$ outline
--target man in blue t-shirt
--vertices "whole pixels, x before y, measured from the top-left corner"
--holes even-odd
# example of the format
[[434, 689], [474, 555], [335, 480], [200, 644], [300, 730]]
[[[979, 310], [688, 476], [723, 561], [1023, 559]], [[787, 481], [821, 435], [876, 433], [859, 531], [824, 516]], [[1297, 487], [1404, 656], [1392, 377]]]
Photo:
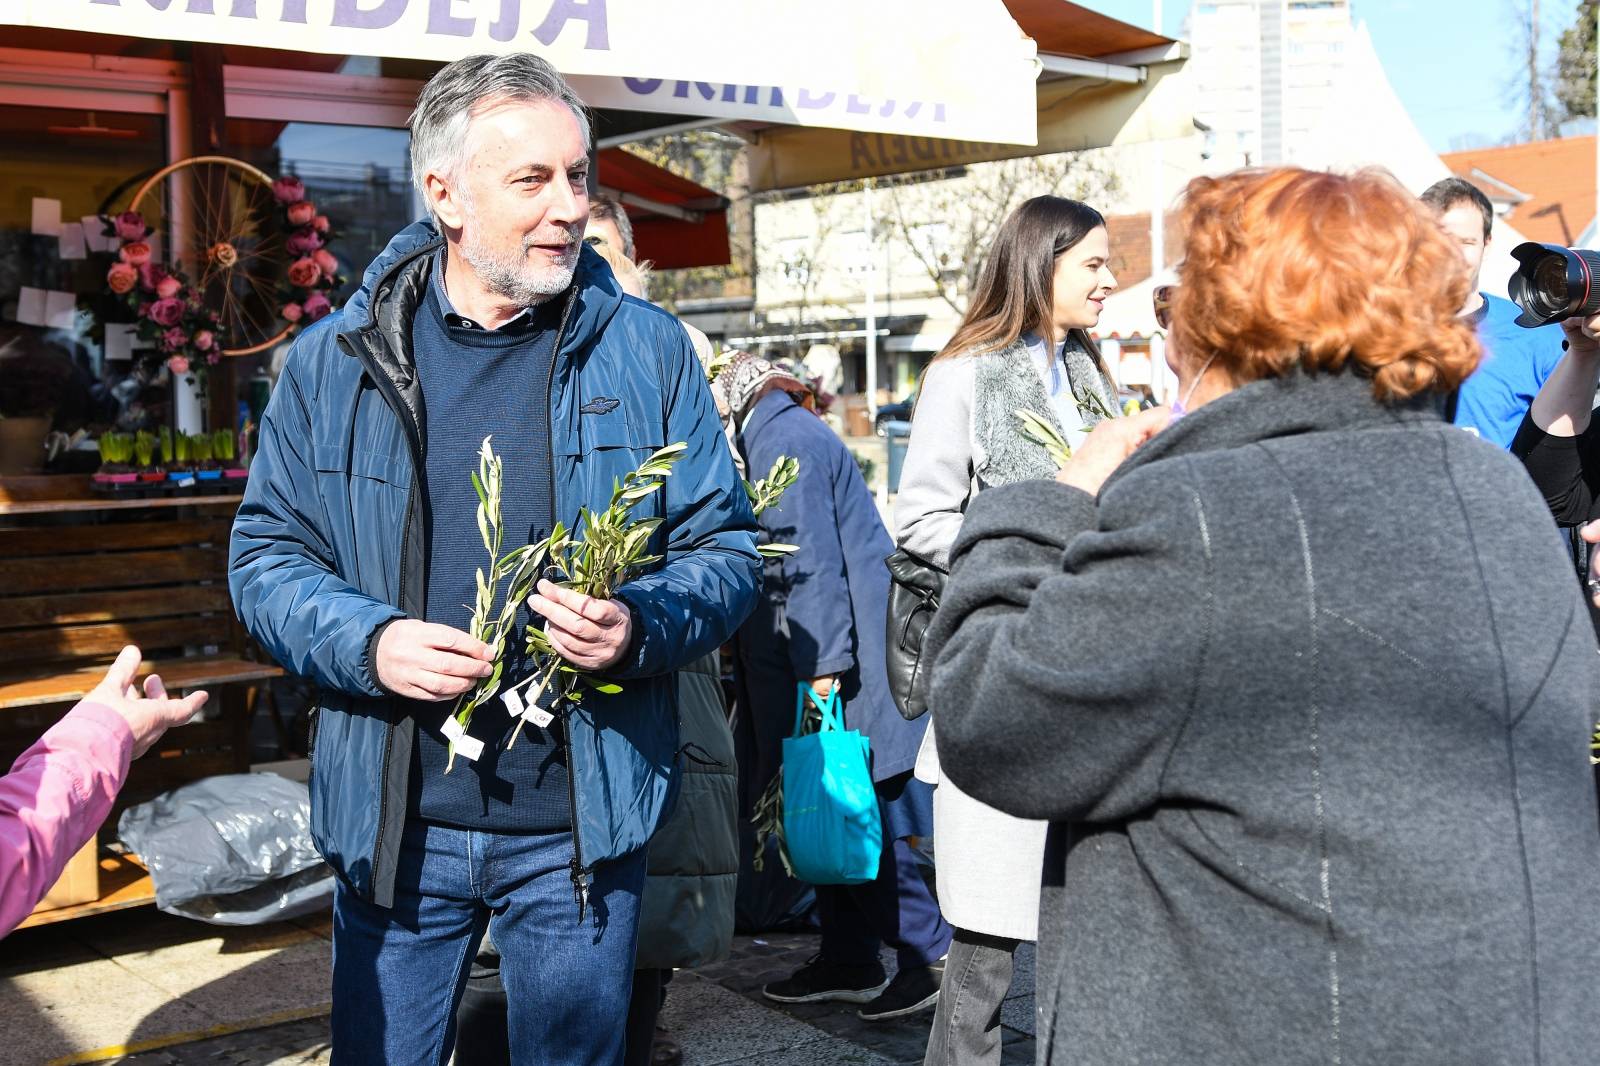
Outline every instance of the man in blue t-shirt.
[[1556, 325], [1528, 329], [1514, 324], [1520, 310], [1510, 301], [1478, 291], [1479, 279], [1493, 224], [1493, 207], [1482, 191], [1464, 179], [1453, 177], [1434, 183], [1420, 197], [1436, 213], [1443, 229], [1458, 245], [1472, 275], [1472, 287], [1461, 314], [1473, 324], [1484, 352], [1480, 367], [1461, 385], [1455, 400], [1453, 423], [1503, 448], [1508, 448], [1533, 399], [1562, 356], [1563, 331]]

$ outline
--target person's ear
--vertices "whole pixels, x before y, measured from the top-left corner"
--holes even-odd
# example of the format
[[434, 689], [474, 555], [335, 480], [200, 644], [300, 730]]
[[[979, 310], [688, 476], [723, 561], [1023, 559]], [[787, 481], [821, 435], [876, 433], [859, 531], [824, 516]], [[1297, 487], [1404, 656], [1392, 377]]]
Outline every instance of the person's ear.
[[464, 227], [465, 212], [460, 189], [458, 184], [446, 180], [442, 175], [429, 171], [424, 180], [427, 202], [435, 216], [443, 227], [459, 231]]

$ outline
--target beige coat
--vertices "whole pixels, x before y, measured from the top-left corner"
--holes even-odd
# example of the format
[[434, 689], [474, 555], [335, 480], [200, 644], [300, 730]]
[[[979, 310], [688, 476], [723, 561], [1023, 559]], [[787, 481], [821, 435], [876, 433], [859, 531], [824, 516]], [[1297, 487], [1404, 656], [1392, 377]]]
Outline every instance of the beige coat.
[[[934, 834], [939, 902], [946, 921], [961, 929], [1019, 940], [1036, 940], [1046, 823], [1015, 818], [976, 801], [940, 776], [933, 729], [928, 729], [917, 766], [916, 777], [934, 784]], [[1017, 359], [1036, 376], [1025, 348], [1014, 347], [1000, 353], [944, 359], [929, 366], [918, 397], [911, 436], [894, 509], [898, 544], [943, 566], [959, 530], [970, 498], [983, 488], [999, 482], [972, 423], [977, 369], [981, 360]], [[936, 692], [930, 702], [936, 717], [938, 704]], [[1049, 406], [1041, 399], [1040, 414]]]

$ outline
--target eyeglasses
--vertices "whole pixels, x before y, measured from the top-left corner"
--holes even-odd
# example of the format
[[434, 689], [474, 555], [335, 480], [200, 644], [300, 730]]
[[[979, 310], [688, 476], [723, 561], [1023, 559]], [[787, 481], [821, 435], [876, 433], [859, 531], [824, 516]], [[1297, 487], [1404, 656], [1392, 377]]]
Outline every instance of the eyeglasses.
[[1173, 303], [1176, 295], [1177, 285], [1170, 284], [1155, 287], [1152, 291], [1152, 300], [1155, 320], [1159, 328], [1166, 330], [1171, 329]]

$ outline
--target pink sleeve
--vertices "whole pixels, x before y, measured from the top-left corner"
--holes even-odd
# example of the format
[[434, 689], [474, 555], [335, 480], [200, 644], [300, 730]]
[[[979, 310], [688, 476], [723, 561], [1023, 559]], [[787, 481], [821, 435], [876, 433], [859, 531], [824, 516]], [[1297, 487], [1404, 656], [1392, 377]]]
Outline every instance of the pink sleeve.
[[81, 702], [15, 761], [10, 773], [0, 778], [0, 936], [4, 936], [23, 920], [58, 878], [69, 859], [87, 842], [106, 818], [127, 774], [133, 747], [132, 732], [120, 715], [103, 705]]

